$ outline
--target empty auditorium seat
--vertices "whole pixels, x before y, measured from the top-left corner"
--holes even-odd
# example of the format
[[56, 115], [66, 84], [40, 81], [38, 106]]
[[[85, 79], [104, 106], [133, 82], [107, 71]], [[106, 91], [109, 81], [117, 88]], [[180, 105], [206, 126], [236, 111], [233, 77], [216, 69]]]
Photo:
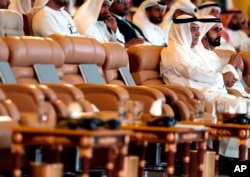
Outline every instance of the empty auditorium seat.
[[[40, 87], [39, 81], [33, 67], [33, 65], [38, 63], [43, 64], [53, 64], [56, 68], [59, 78], [61, 78], [63, 74], [64, 53], [60, 45], [52, 39], [39, 37], [21, 36], [23, 37], [4, 37], [3, 40], [8, 46], [10, 53], [9, 61], [17, 83], [20, 84], [35, 84]], [[52, 89], [56, 94], [58, 99], [59, 99], [67, 105], [71, 102], [75, 101], [81, 104], [84, 111], [92, 111], [92, 107], [90, 103], [84, 97], [84, 96], [80, 90], [73, 86], [68, 84], [65, 84], [61, 83], [50, 83], [45, 85]]]
[[[105, 61], [105, 52], [101, 44], [97, 41], [95, 39], [81, 36], [69, 36], [57, 34], [54, 34], [49, 37], [57, 41], [62, 47], [64, 51], [65, 57], [65, 62], [63, 67], [64, 73], [62, 77], [65, 82], [68, 83], [73, 84], [77, 87], [82, 90], [86, 98], [96, 105], [100, 110], [107, 110], [116, 111], [118, 108], [118, 103], [121, 101], [130, 99], [126, 90], [117, 86], [113, 85], [99, 84], [84, 84], [85, 82], [80, 72], [79, 68], [79, 64], [95, 64], [97, 67], [102, 79], [103, 83], [107, 83], [106, 82], [103, 72], [102, 67]], [[107, 104], [107, 100], [109, 100], [109, 104]]]

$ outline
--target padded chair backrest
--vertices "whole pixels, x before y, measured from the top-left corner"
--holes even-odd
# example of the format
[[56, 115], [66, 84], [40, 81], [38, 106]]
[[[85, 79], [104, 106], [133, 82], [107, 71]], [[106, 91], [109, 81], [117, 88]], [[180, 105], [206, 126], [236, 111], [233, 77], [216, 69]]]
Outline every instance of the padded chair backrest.
[[125, 86], [125, 87], [129, 93], [131, 101], [132, 100], [139, 100], [144, 102], [144, 112], [145, 114], [149, 114], [150, 113], [150, 109], [154, 101], [159, 100], [163, 101], [162, 102], [162, 113], [163, 115], [174, 116], [174, 113], [171, 107], [167, 104], [166, 105], [166, 100], [164, 94], [158, 90], [156, 89], [144, 86]]
[[130, 71], [137, 85], [148, 85], [163, 84], [163, 82], [159, 75], [160, 57], [160, 53], [163, 48], [164, 47], [152, 46], [137, 45], [131, 47], [127, 50], [129, 58], [129, 63]]
[[81, 36], [70, 36], [58, 34], [54, 34], [49, 36], [49, 38], [50, 38], [58, 42], [58, 43], [62, 48], [65, 55], [65, 60], [63, 68], [64, 70], [63, 80], [67, 83], [72, 84], [77, 84], [84, 83], [84, 81], [80, 73], [79, 68], [79, 64], [96, 64], [103, 79], [104, 83], [106, 83], [106, 81], [103, 74], [102, 65], [104, 64], [105, 58], [105, 52], [101, 44], [96, 40], [92, 38]]
[[103, 66], [104, 74], [108, 84], [123, 85], [125, 85], [122, 79], [119, 75], [118, 69], [121, 67], [127, 67], [128, 65], [128, 55], [125, 48], [121, 45], [117, 43], [113, 43], [109, 42], [111, 43], [103, 43], [103, 47], [104, 47], [106, 53], [106, 57], [105, 62]]
[[20, 36], [24, 35], [23, 26], [23, 20], [21, 14], [15, 11], [6, 9], [0, 9], [0, 37], [7, 36]]
[[63, 74], [62, 68], [64, 63], [64, 59], [65, 57], [62, 49], [60, 45], [52, 39], [39, 37], [21, 36], [23, 37], [4, 37], [3, 40], [8, 46], [10, 54], [9, 59], [10, 64], [17, 82], [18, 83], [25, 83], [34, 84], [38, 83], [36, 75], [33, 68], [33, 65], [38, 63], [43, 64], [52, 64], [56, 67], [58, 75], [61, 78]]

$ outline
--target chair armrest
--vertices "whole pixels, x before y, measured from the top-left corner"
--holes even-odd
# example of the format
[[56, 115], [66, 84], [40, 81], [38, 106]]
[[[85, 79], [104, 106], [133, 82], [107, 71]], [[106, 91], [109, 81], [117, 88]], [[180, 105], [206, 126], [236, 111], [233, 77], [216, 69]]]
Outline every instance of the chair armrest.
[[166, 99], [166, 103], [168, 103], [170, 105], [174, 112], [175, 116], [178, 120], [189, 120], [190, 116], [190, 111], [187, 106], [184, 102], [179, 100], [178, 96], [174, 91], [169, 88], [165, 87], [165, 85], [146, 85], [152, 88], [158, 89], [160, 91], [164, 94]]
[[60, 100], [67, 105], [70, 103], [74, 102], [78, 102], [81, 106], [83, 110], [81, 111], [86, 112], [92, 112], [93, 110], [91, 104], [88, 100], [85, 99], [84, 94], [81, 92], [82, 91], [73, 85], [69, 84], [44, 84], [53, 90], [56, 94], [59, 100]]
[[120, 101], [128, 100], [129, 99], [129, 95], [126, 89], [123, 88], [119, 86], [110, 84], [105, 85], [101, 84], [77, 84], [76, 87], [81, 90], [87, 100], [88, 100], [92, 103], [99, 109], [105, 111], [109, 110], [110, 111], [117, 111], [118, 109], [118, 105]]
[[[20, 112], [34, 112], [40, 114], [46, 113], [51, 115], [55, 115], [55, 111], [52, 105], [48, 102], [46, 102], [44, 95], [41, 91], [41, 90], [36, 87], [36, 85], [18, 84], [2, 84], [4, 85], [0, 85], [0, 88], [3, 90], [6, 95], [6, 97], [14, 102]], [[24, 105], [24, 101], [25, 99], [25, 103]]]
[[17, 121], [21, 118], [20, 117], [19, 111], [17, 107], [13, 101], [9, 99], [7, 99], [0, 102], [5, 106], [5, 107], [8, 113], [8, 114], [13, 120], [19, 122]]
[[51, 88], [46, 85], [42, 84], [38, 84], [37, 87], [41, 90], [45, 97], [45, 100], [49, 101], [53, 106], [56, 112], [57, 116], [61, 117], [65, 117], [68, 116], [68, 112], [66, 104], [59, 99], [58, 98], [55, 92]]
[[133, 100], [139, 100], [144, 102], [144, 113], [148, 114], [153, 102], [160, 99], [162, 102], [163, 105], [164, 103], [165, 105], [166, 101], [164, 94], [158, 90], [153, 88], [151, 88], [147, 86], [121, 86], [124, 88], [128, 91], [130, 99]]

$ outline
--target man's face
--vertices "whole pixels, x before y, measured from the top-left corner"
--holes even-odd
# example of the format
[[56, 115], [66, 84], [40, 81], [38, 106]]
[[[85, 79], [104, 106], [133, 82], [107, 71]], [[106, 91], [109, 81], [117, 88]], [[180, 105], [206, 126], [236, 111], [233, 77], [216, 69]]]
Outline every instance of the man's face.
[[100, 21], [104, 21], [109, 15], [110, 17], [110, 13], [109, 10], [110, 6], [108, 2], [108, 1], [105, 0], [102, 5], [99, 15], [98, 20]]
[[198, 24], [192, 23], [190, 25], [190, 30], [192, 38], [191, 48], [192, 48], [196, 45], [198, 44], [200, 33]]
[[207, 32], [206, 37], [209, 44], [210, 45], [215, 46], [213, 47], [220, 46], [220, 42], [222, 34], [222, 27], [220, 23], [216, 24]]
[[7, 9], [10, 3], [10, 0], [0, 0], [0, 9]]
[[114, 1], [110, 8], [110, 11], [113, 13], [123, 17], [124, 16], [126, 16], [129, 12], [130, 4], [131, 4], [130, 0], [114, 0]]
[[68, 6], [69, 2], [69, 0], [54, 0], [55, 4], [56, 4], [61, 7], [63, 7]]
[[234, 13], [234, 14], [229, 24], [228, 23], [228, 28], [232, 30], [240, 30], [242, 27], [242, 23], [244, 19], [241, 13]]
[[163, 20], [164, 15], [163, 10], [159, 5], [154, 5], [156, 6], [153, 6], [150, 10], [146, 11], [146, 14], [148, 18], [150, 21], [151, 22], [154, 24], [160, 24]]

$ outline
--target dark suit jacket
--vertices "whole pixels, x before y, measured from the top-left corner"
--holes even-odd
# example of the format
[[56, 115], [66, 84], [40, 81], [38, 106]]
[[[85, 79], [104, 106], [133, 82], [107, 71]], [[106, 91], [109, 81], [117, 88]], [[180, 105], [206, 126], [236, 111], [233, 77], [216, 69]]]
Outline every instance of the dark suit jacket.
[[148, 41], [145, 36], [144, 36], [142, 31], [134, 24], [128, 21], [128, 23], [131, 25], [129, 25], [125, 22], [121, 20], [114, 16], [116, 19], [118, 27], [120, 31], [124, 36], [126, 42], [133, 38], [137, 38], [138, 36], [136, 34], [135, 30], [137, 30], [143, 38], [147, 41]]

